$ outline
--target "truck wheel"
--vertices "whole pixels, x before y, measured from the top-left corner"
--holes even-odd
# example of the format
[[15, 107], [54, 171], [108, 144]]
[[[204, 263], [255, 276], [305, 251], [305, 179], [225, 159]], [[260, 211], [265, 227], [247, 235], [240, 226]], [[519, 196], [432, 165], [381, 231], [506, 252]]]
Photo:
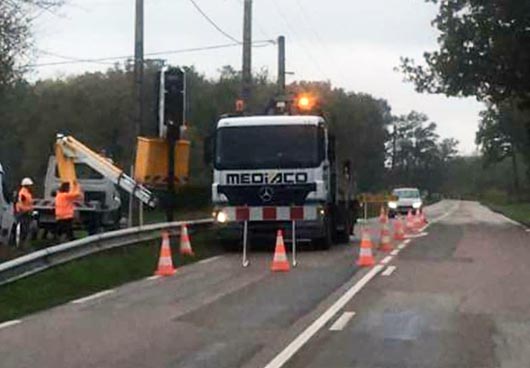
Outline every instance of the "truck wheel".
[[333, 244], [332, 233], [329, 223], [329, 221], [326, 221], [324, 227], [325, 225], [325, 236], [320, 238], [317, 238], [312, 241], [312, 243], [316, 249], [321, 250], [329, 250]]

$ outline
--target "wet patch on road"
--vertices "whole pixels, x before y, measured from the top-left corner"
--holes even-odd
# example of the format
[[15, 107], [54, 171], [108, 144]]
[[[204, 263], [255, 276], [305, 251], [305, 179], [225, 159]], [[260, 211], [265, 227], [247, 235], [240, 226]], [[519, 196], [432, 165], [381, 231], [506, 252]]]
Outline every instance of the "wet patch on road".
[[459, 227], [452, 226], [441, 224], [436, 224], [429, 227], [429, 235], [425, 237], [414, 239], [406, 251], [401, 254], [399, 258], [403, 260], [445, 261], [448, 261], [454, 259], [454, 254], [463, 237], [465, 230]]
[[361, 298], [348, 307], [357, 309], [357, 318], [340, 333], [321, 335], [289, 363], [287, 367], [352, 367], [375, 368], [385, 367], [416, 368], [430, 368], [495, 367], [494, 323], [490, 316], [462, 313], [458, 309], [458, 299], [449, 294], [386, 292], [374, 289], [366, 289]]

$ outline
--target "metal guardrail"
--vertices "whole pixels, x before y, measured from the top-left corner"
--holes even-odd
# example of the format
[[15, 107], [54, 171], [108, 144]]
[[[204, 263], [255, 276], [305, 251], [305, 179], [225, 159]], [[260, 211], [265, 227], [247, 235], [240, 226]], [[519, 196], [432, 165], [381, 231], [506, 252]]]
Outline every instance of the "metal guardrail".
[[162, 223], [130, 228], [98, 234], [58, 245], [34, 252], [7, 262], [0, 263], [0, 285], [4, 285], [61, 264], [109, 249], [135, 244], [158, 238], [161, 230], [176, 231], [184, 224], [193, 228], [202, 227], [207, 227], [213, 224], [212, 218], [192, 221], [182, 221], [167, 223]]

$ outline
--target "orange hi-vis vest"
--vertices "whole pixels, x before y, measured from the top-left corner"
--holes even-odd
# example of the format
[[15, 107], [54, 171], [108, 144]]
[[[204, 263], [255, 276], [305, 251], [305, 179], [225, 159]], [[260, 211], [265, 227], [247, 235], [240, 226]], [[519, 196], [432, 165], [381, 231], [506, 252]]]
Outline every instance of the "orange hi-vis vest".
[[68, 220], [74, 218], [75, 205], [74, 204], [75, 200], [81, 197], [81, 193], [75, 189], [68, 192], [57, 192], [55, 199], [55, 216], [57, 220]]
[[19, 213], [27, 213], [33, 211], [33, 197], [31, 193], [27, 188], [23, 187], [19, 190], [16, 206], [16, 212]]

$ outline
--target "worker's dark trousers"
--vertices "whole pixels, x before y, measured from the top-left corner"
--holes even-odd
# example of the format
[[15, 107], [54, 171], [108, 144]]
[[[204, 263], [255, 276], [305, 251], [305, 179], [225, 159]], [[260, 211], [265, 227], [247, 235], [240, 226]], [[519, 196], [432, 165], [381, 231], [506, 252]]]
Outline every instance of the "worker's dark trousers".
[[66, 235], [68, 240], [74, 240], [73, 227], [73, 219], [63, 219], [57, 221], [57, 225], [56, 234], [59, 238], [59, 239], [64, 235]]
[[25, 242], [28, 237], [30, 229], [31, 222], [32, 220], [32, 216], [31, 212], [27, 212], [25, 213], [21, 213], [17, 215], [18, 221], [20, 224], [20, 240], [21, 244]]

